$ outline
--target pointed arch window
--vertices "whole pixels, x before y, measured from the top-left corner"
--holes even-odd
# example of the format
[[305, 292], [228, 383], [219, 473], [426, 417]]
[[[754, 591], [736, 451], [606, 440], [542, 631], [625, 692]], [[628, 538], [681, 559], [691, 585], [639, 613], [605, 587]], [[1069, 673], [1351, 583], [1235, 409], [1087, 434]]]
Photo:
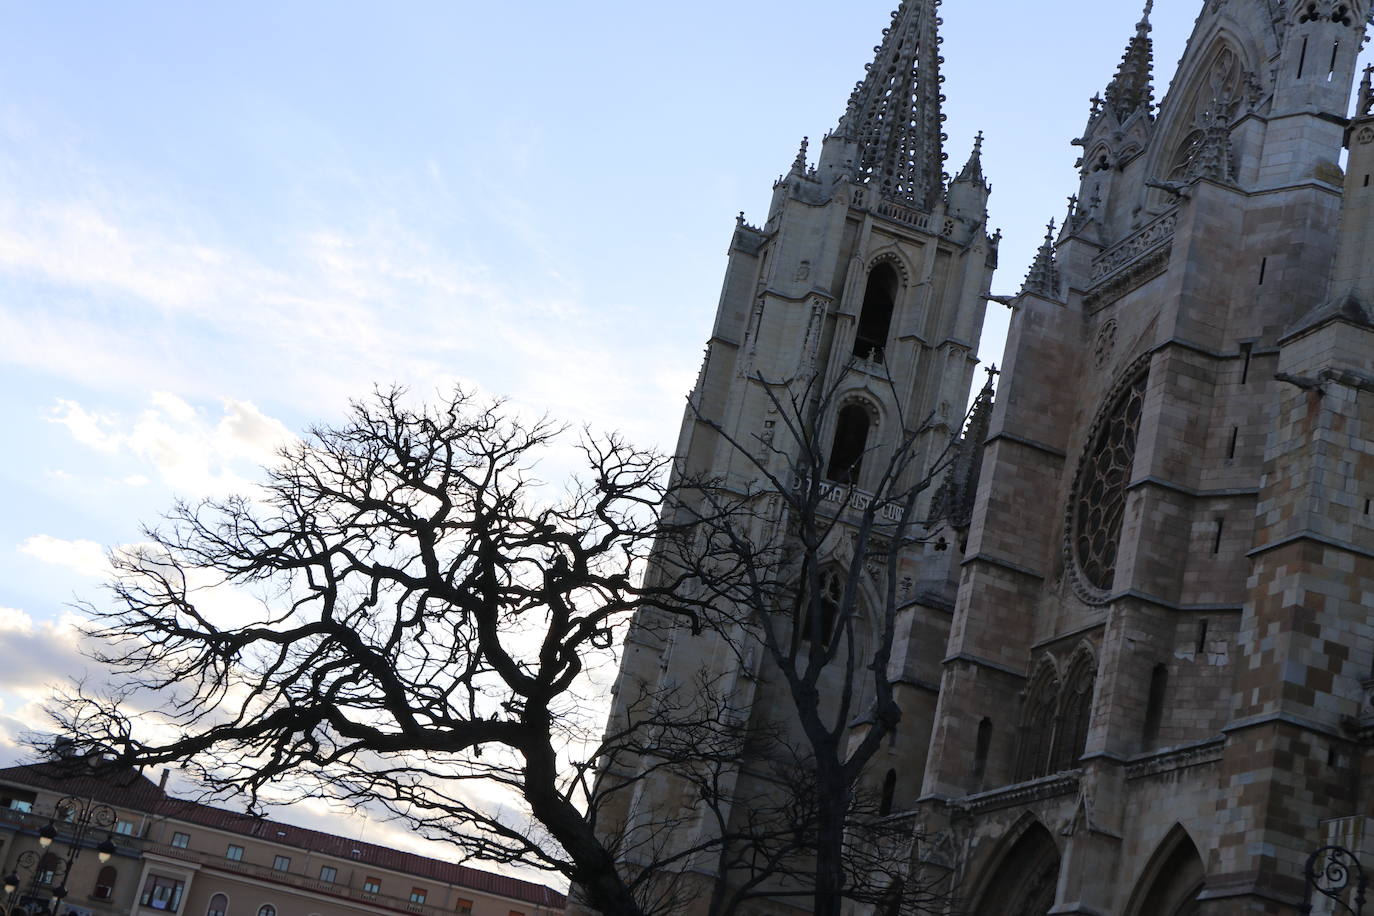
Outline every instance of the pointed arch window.
[[1163, 719], [1164, 705], [1167, 688], [1168, 670], [1165, 664], [1161, 663], [1156, 665], [1152, 671], [1145, 718], [1143, 739], [1146, 748], [1152, 747], [1158, 740]]
[[977, 732], [974, 762], [972, 775], [974, 792], [982, 789], [989, 755], [992, 732], [992, 722], [990, 718], [985, 717], [980, 721]]
[[880, 816], [886, 816], [891, 814], [894, 806], [897, 777], [896, 769], [889, 769], [885, 777], [881, 794], [879, 812]]
[[1054, 771], [1074, 769], [1086, 749], [1087, 736], [1091, 721], [1091, 710], [1095, 681], [1095, 666], [1090, 658], [1085, 655], [1079, 658], [1066, 679], [1058, 727], [1055, 738]]
[[871, 272], [868, 279], [853, 349], [854, 355], [878, 363], [883, 363], [899, 286], [898, 274], [891, 264], [885, 262], [877, 265]]
[[850, 404], [839, 410], [826, 477], [833, 482], [855, 485], [858, 481], [871, 430], [870, 414], [862, 404]]
[[808, 596], [800, 602], [797, 612], [800, 619], [795, 622], [800, 627], [801, 640], [810, 641], [819, 633], [825, 639], [834, 631], [839, 614], [840, 603], [843, 595], [843, 579], [839, 571], [834, 569], [823, 570], [820, 579], [820, 593], [814, 601]]
[[1017, 766], [1017, 781], [1024, 781], [1041, 777], [1050, 772], [1059, 688], [1059, 679], [1052, 674], [1041, 674], [1028, 695], [1022, 721]]

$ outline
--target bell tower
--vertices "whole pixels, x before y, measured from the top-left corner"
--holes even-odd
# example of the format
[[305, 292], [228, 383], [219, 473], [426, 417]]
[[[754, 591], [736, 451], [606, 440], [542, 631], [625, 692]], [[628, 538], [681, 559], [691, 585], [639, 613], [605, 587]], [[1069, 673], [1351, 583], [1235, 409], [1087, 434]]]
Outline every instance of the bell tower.
[[[861, 495], [876, 485], [875, 470], [900, 447], [910, 449], [913, 472], [921, 475], [959, 435], [977, 364], [976, 356], [1000, 235], [987, 232], [987, 205], [991, 189], [983, 171], [981, 134], [955, 178], [945, 173], [937, 0], [901, 0], [835, 128], [824, 137], [817, 162], [806, 139], [774, 187], [766, 219], [736, 219], [718, 309], [676, 448], [679, 475], [717, 480], [734, 492], [750, 492], [787, 467], [785, 424], [774, 401], [777, 389], [828, 393], [807, 403], [829, 465], [826, 474]], [[898, 733], [873, 764], [875, 788], [891, 771], [888, 805], [907, 809], [917, 801], [933, 719], [941, 654], [947, 637], [959, 557], [959, 545], [931, 540], [907, 549], [893, 664], [903, 666], [896, 690], [903, 709]], [[626, 639], [610, 727], [616, 728], [641, 698], [708, 673], [755, 722], [787, 716], [762, 655], [725, 644], [721, 635], [636, 624]], [[608, 819], [627, 831], [677, 802], [682, 792], [657, 776], [620, 801]], [[966, 521], [976, 479], [977, 455], [960, 462], [964, 485], [945, 489], [933, 515]], [[703, 822], [672, 837], [686, 849], [714, 827]], [[720, 864], [693, 858], [683, 867], [713, 877]], [[934, 485], [922, 497], [914, 517], [931, 517]], [[739, 772], [741, 798], [750, 796], [745, 765]]]

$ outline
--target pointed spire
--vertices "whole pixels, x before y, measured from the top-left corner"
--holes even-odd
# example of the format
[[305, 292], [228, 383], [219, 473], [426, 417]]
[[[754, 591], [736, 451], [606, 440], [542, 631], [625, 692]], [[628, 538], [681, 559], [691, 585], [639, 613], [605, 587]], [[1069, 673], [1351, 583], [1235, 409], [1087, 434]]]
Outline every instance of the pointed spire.
[[1153, 52], [1150, 17], [1154, 0], [1147, 0], [1143, 16], [1137, 26], [1135, 35], [1128, 44], [1118, 71], [1105, 93], [1106, 104], [1122, 123], [1142, 106], [1153, 108], [1153, 88], [1152, 84]]
[[928, 210], [943, 193], [943, 143], [938, 43], [936, 6], [939, 0], [902, 0], [862, 81], [856, 85], [836, 133], [858, 144], [858, 156], [855, 164], [860, 178], [875, 185], [882, 196]]
[[791, 173], [795, 175], [805, 175], [807, 171], [808, 161], [809, 138], [803, 136], [798, 153], [792, 166]]
[[1052, 299], [1059, 299], [1060, 279], [1056, 256], [1054, 239], [1056, 226], [1055, 221], [1051, 220], [1043, 243], [1039, 250], [1022, 287], [1021, 294], [1031, 293]]
[[984, 138], [984, 133], [980, 130], [976, 136], [973, 149], [969, 159], [955, 180], [957, 182], [965, 182], [985, 185], [985, 180], [981, 160], [981, 154]]
[[988, 380], [969, 411], [967, 422], [961, 436], [951, 447], [952, 454], [943, 481], [932, 502], [931, 516], [927, 523], [932, 526], [941, 521], [948, 522], [955, 530], [965, 531], [971, 523], [986, 441], [989, 435], [995, 395], [995, 380], [1000, 373], [994, 365], [988, 372]]

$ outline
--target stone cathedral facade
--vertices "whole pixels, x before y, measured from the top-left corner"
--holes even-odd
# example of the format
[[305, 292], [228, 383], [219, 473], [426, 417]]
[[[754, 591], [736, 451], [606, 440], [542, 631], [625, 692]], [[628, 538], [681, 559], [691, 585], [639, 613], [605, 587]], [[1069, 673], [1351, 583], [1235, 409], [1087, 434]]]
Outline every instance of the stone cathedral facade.
[[[914, 856], [951, 871], [963, 911], [988, 916], [1295, 914], [1302, 903], [1306, 856], [1328, 842], [1349, 847], [1374, 864], [1374, 576], [1374, 95], [1367, 72], [1351, 112], [1359, 51], [1371, 16], [1368, 0], [1205, 0], [1167, 97], [1156, 102], [1148, 9], [1079, 137], [1081, 184], [1064, 224], [1048, 237], [1011, 305], [1014, 313], [995, 405], [983, 400], [963, 438], [980, 473], [959, 462], [938, 505], [925, 507], [945, 549], [913, 549], [895, 660], [904, 712], [898, 735], [873, 768], [894, 774], [893, 812], [927, 840]], [[750, 377], [812, 373], [850, 385], [821, 429], [843, 436], [843, 404], [862, 407], [867, 449], [881, 449], [895, 408], [861, 371], [876, 360], [914, 409], [949, 420], [932, 438], [957, 436], [997, 254], [978, 149], [953, 179], [943, 174], [937, 0], [903, 0], [844, 115], [812, 167], [805, 147], [777, 186], [766, 223], [737, 223], [718, 314], [696, 391], [696, 410], [739, 439], [768, 434], [769, 404]], [[620, 694], [728, 656], [686, 635], [637, 640], [632, 633], [623, 661]], [[691, 470], [748, 474], [714, 429], [688, 411], [678, 452]], [[767, 672], [738, 671], [737, 696], [767, 704]], [[646, 789], [635, 804], [666, 803]]]

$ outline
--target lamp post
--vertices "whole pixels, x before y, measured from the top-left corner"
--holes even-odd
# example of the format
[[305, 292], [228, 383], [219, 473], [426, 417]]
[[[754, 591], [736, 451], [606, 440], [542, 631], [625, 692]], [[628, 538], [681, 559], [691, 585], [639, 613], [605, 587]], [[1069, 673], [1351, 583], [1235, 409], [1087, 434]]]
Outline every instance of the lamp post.
[[[1362, 916], [1368, 882], [1358, 858], [1349, 850], [1340, 846], [1330, 845], [1318, 849], [1309, 856], [1304, 872], [1306, 885], [1303, 905], [1299, 912], [1305, 916], [1311, 916], [1313, 904], [1313, 891], [1333, 901], [1333, 912], [1343, 911], [1354, 916]], [[1353, 906], [1347, 902], [1348, 892], [1353, 885], [1355, 892]]]
[[18, 900], [19, 890], [22, 883], [19, 873], [23, 872], [33, 874], [39, 861], [39, 853], [30, 849], [19, 855], [16, 861], [14, 869], [3, 878], [4, 903], [0, 908], [0, 912], [5, 916], [13, 916]]
[[[67, 883], [85, 842], [92, 831], [109, 830], [117, 819], [114, 811], [109, 805], [97, 804], [93, 800], [68, 796], [59, 800], [54, 807], [54, 817], [39, 833], [39, 845], [47, 851], [59, 837], [58, 822], [71, 826], [71, 835], [66, 841], [68, 850], [51, 896], [51, 916], [59, 916], [59, 910], [68, 893]], [[102, 864], [109, 861], [116, 849], [109, 835], [96, 848], [98, 859]]]

